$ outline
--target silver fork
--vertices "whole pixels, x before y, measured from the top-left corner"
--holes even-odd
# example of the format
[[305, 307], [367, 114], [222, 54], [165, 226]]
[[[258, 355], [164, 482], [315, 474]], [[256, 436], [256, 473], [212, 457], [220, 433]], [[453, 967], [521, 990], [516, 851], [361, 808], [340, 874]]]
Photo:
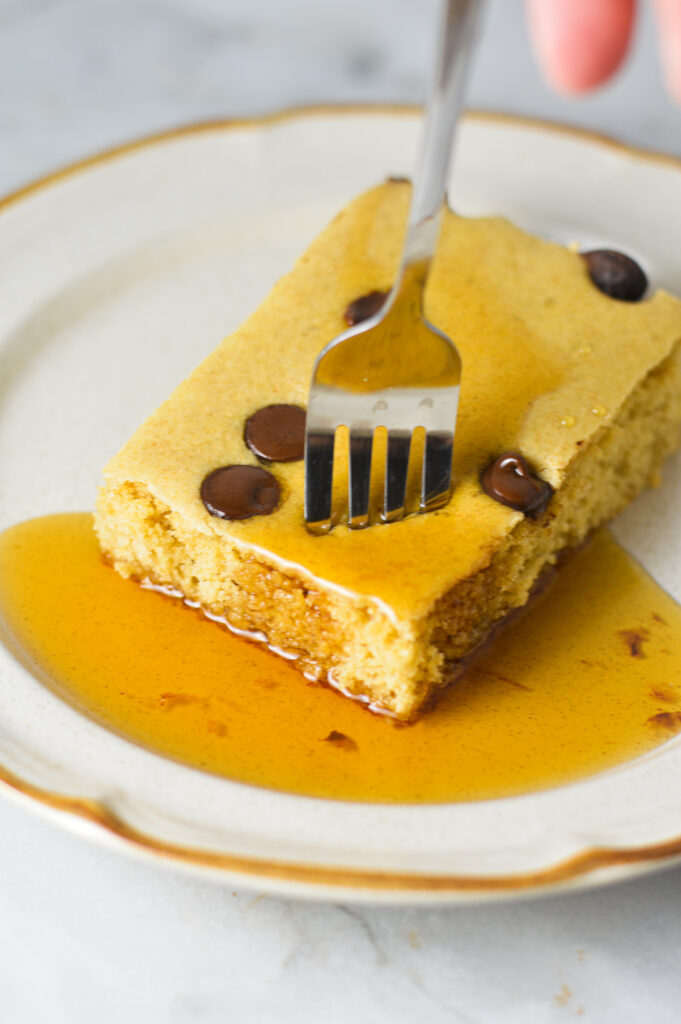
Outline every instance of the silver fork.
[[[349, 427], [348, 526], [354, 528], [366, 527], [374, 517], [390, 523], [403, 517], [408, 506], [407, 479], [413, 432], [425, 430], [419, 508], [423, 513], [446, 505], [450, 495], [452, 456], [462, 362], [453, 342], [423, 318], [423, 295], [439, 233], [454, 129], [463, 99], [466, 73], [481, 0], [444, 0], [438, 44], [438, 64], [429, 103], [419, 164], [416, 174], [401, 265], [397, 278], [379, 313], [349, 329], [326, 345], [315, 363], [308, 400], [305, 455], [305, 519], [308, 530], [321, 534], [332, 528], [332, 488], [335, 439], [339, 426]], [[370, 481], [374, 434], [379, 427], [388, 430], [383, 503], [377, 517], [370, 511]]]

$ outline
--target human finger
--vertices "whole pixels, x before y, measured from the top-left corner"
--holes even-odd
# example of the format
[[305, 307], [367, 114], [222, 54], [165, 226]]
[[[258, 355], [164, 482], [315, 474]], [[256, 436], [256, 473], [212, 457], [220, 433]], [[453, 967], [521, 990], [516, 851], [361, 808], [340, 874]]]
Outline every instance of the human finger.
[[[553, 85], [562, 91], [573, 93], [587, 91], [608, 79], [620, 65], [626, 54], [630, 40], [635, 16], [635, 0], [526, 0], [530, 32], [540, 64], [546, 76]], [[678, 6], [678, 0], [667, 0], [667, 4]]]

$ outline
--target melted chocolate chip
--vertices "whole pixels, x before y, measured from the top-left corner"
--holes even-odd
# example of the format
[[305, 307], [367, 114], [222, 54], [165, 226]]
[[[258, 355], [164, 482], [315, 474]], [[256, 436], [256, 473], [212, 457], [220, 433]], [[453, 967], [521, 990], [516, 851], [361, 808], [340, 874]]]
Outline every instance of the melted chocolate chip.
[[387, 183], [404, 184], [411, 184], [411, 180], [409, 177], [400, 175], [389, 175], [386, 180]]
[[618, 251], [604, 249], [586, 252], [581, 254], [587, 266], [592, 282], [605, 294], [613, 298], [624, 301], [635, 302], [642, 298], [648, 286], [648, 280], [643, 270], [635, 260]]
[[323, 740], [330, 743], [334, 746], [349, 751], [355, 751], [358, 749], [355, 741], [343, 733], [335, 730], [332, 730]]
[[623, 640], [631, 656], [637, 658], [646, 658], [643, 648], [644, 643], [650, 639], [650, 634], [648, 630], [643, 627], [638, 629], [626, 629], [618, 632], [619, 637]]
[[273, 475], [260, 467], [248, 465], [229, 465], [218, 468], [207, 475], [202, 482], [200, 490], [201, 498], [208, 512], [212, 515], [223, 519], [238, 520], [246, 519], [256, 515], [268, 515], [277, 507], [280, 496], [279, 484]]
[[345, 322], [350, 326], [357, 324], [375, 315], [382, 307], [389, 292], [374, 290], [360, 297], [349, 303], [344, 313]]
[[502, 504], [522, 512], [530, 518], [535, 518], [544, 511], [553, 492], [549, 484], [532, 474], [524, 457], [516, 453], [509, 452], [498, 457], [485, 469], [481, 476], [481, 484], [485, 492], [492, 498]]
[[301, 406], [286, 404], [272, 404], [262, 408], [249, 417], [245, 424], [244, 441], [251, 451], [261, 459], [270, 462], [289, 462], [302, 459], [304, 455], [306, 412]]
[[661, 728], [671, 733], [676, 734], [681, 730], [681, 713], [677, 711], [672, 712], [661, 712], [652, 716], [647, 720], [647, 724]]

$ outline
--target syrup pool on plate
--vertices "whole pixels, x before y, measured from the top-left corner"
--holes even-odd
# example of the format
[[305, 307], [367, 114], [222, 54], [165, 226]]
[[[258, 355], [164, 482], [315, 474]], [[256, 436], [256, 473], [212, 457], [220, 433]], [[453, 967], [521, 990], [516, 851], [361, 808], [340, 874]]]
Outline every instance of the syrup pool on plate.
[[681, 609], [605, 531], [565, 564], [546, 593], [520, 619], [506, 629], [429, 714], [410, 727], [376, 715], [321, 685], [308, 683], [290, 663], [237, 636], [181, 603], [122, 579], [100, 559], [90, 514], [60, 514], [20, 523], [0, 535], [0, 616], [23, 652], [25, 663], [65, 700], [104, 725], [158, 753], [232, 779], [304, 795], [381, 802], [439, 802], [503, 797], [566, 783], [626, 762], [669, 739], [681, 726]]

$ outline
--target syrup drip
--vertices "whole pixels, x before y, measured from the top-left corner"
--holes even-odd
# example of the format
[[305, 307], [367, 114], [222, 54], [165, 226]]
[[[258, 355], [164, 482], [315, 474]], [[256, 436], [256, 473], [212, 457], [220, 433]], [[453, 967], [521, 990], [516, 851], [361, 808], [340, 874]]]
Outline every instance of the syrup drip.
[[681, 609], [606, 532], [563, 566], [553, 585], [520, 620], [507, 628], [430, 713], [410, 727], [373, 714], [328, 688], [306, 681], [291, 663], [232, 633], [181, 602], [122, 579], [101, 560], [88, 514], [64, 514], [23, 522], [0, 535], [0, 616], [24, 649], [26, 662], [63, 698], [110, 729], [167, 757], [237, 780], [305, 795], [382, 802], [440, 802], [500, 797], [560, 785], [612, 767], [651, 750], [681, 729]]

